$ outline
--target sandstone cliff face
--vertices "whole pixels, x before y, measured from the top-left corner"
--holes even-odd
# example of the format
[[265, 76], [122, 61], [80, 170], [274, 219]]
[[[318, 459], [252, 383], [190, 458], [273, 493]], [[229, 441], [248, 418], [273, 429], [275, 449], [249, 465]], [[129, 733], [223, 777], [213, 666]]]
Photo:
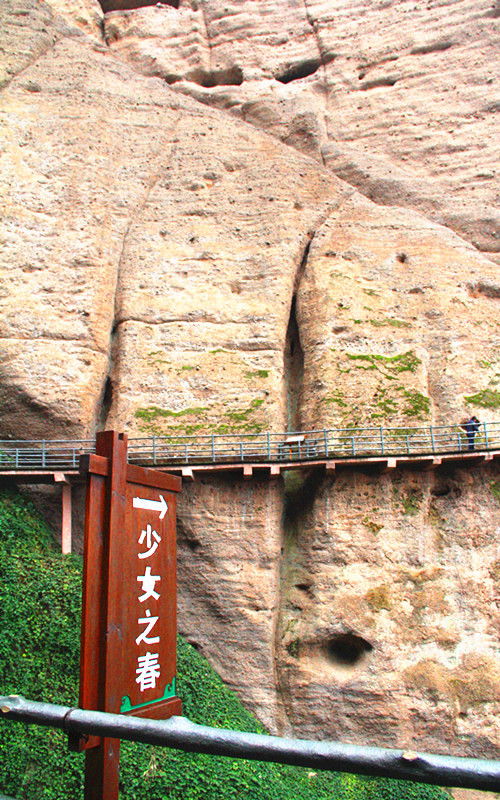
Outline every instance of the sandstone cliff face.
[[[498, 7], [489, 0], [416, 3], [330, 0], [276, 1], [222, 3], [218, 0], [179, 3], [178, 8], [162, 5], [129, 12], [115, 11], [105, 16], [104, 31], [109, 47], [147, 74], [159, 75], [177, 90], [224, 109], [310, 155], [381, 205], [402, 205], [418, 209], [464, 236], [480, 249], [495, 255], [499, 250], [497, 113], [499, 109], [498, 80]], [[119, 9], [125, 6], [117, 0], [106, 7]]]
[[[390, 145], [392, 124], [384, 131], [380, 105], [354, 113], [353, 97], [332, 42], [343, 40], [345, 71], [359, 65], [349, 49], [360, 46], [340, 5], [333, 25], [325, 9], [270, 5], [256, 18], [253, 5], [155, 7], [104, 14], [95, 1], [6, 0], [2, 5], [4, 47], [1, 146], [1, 435], [21, 438], [87, 436], [106, 425], [137, 435], [273, 431], [301, 428], [448, 423], [473, 409], [487, 421], [498, 417], [498, 283], [495, 264], [473, 246], [482, 212], [471, 213], [473, 193], [487, 206], [495, 178], [472, 182], [463, 218], [468, 241], [413, 210], [377, 205], [356, 191], [355, 183], [368, 192], [379, 164], [395, 163], [408, 151]], [[336, 479], [314, 472], [243, 482], [238, 476], [207, 478], [185, 485], [179, 507], [179, 611], [181, 630], [208, 655], [222, 676], [273, 731], [489, 756], [499, 753], [498, 703], [498, 469], [484, 467], [469, 471], [381, 475], [341, 472]], [[380, 83], [355, 92], [387, 103], [388, 86], [380, 53], [404, 5], [377, 5], [377, 39], [368, 47], [374, 20], [361, 3], [357, 15], [365, 65]], [[409, 204], [452, 222], [444, 176], [459, 183], [450, 162], [412, 155], [410, 178], [430, 182], [434, 201], [416, 191]], [[334, 117], [357, 153], [374, 125], [363, 159], [370, 164], [369, 179], [344, 181], [333, 175], [332, 134], [304, 134]], [[428, 70], [419, 90], [431, 109], [430, 76], [443, 80], [432, 60], [450, 58], [452, 48], [412, 41], [413, 55], [403, 25], [398, 69], [423, 58]], [[476, 5], [476, 34], [484, 37], [485, 64], [495, 17]], [[437, 132], [415, 116], [411, 135], [432, 138]], [[382, 187], [378, 202], [408, 202], [402, 182], [390, 198]], [[470, 149], [462, 162], [469, 175], [483, 168]], [[312, 60], [321, 62], [301, 78], [296, 66]], [[324, 79], [347, 86], [324, 96]], [[427, 15], [438, 24], [445, 8], [438, 4]], [[471, 79], [471, 84], [491, 102], [491, 89]], [[302, 131], [294, 108], [308, 109]], [[451, 14], [449, 38], [457, 37], [456, 17]], [[456, 55], [469, 64], [465, 43]], [[481, 249], [494, 249], [487, 231]], [[455, 3], [454, 14], [470, 6]]]

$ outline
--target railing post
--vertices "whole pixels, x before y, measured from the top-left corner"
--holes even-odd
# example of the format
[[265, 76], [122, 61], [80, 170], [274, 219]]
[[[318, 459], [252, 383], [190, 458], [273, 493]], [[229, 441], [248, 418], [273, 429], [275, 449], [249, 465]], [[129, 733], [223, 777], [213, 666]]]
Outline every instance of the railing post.
[[381, 454], [384, 455], [384, 443], [383, 428], [381, 425], [380, 429], [380, 433], [381, 449]]
[[430, 429], [431, 438], [432, 446], [432, 452], [435, 453], [435, 443], [433, 426], [431, 426]]
[[42, 440], [42, 468], [45, 468], [46, 463], [45, 456], [45, 440]]
[[355, 440], [354, 436], [351, 437], [352, 445], [352, 455], [355, 456]]
[[20, 467], [19, 466], [19, 448], [16, 448], [16, 452], [15, 461], [16, 468]]
[[407, 433], [406, 435], [407, 453], [409, 456], [410, 452], [409, 440], [409, 436]]
[[485, 421], [483, 424], [484, 429], [485, 443], [485, 444], [486, 449], [490, 448], [489, 447], [487, 429], [487, 424]]
[[268, 461], [272, 460], [271, 459], [271, 447], [270, 434], [268, 431], [267, 436], [267, 443]]
[[324, 435], [325, 453], [325, 457], [328, 458], [328, 440], [327, 431], [328, 430], [324, 429]]
[[186, 464], [189, 463], [188, 446], [187, 441], [185, 444], [185, 460]]
[[461, 453], [462, 447], [462, 443], [461, 436], [460, 432], [457, 433], [458, 441], [458, 448]]
[[156, 465], [156, 444], [155, 435], [153, 434], [152, 440], [153, 460], [153, 465]]
[[240, 458], [242, 462], [244, 460], [243, 447], [243, 443], [241, 439], [240, 442]]
[[214, 464], [215, 462], [215, 438], [213, 433], [211, 436], [212, 454], [212, 460]]

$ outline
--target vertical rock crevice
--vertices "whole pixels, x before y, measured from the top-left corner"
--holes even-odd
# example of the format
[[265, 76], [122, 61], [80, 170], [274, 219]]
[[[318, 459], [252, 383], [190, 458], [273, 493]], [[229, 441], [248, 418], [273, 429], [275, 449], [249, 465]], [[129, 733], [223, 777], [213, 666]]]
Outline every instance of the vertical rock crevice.
[[314, 232], [307, 232], [308, 239], [303, 252], [302, 258], [296, 273], [284, 348], [284, 378], [286, 397], [286, 424], [288, 432], [301, 431], [301, 416], [304, 361], [304, 355], [297, 316], [297, 295], [301, 279], [306, 267], [312, 241], [314, 237]]
[[[113, 409], [113, 400], [119, 395], [120, 379], [118, 357], [121, 350], [119, 339], [121, 324], [127, 320], [127, 314], [124, 310], [124, 304], [121, 289], [122, 289], [123, 269], [127, 256], [127, 250], [130, 237], [133, 230], [149, 202], [151, 195], [169, 167], [177, 146], [173, 144], [162, 168], [153, 173], [147, 183], [143, 197], [141, 201], [134, 210], [129, 219], [122, 238], [121, 248], [116, 269], [112, 300], [113, 308], [113, 318], [109, 341], [109, 357], [107, 373], [104, 375], [99, 403], [96, 416], [96, 429], [105, 429], [108, 418]], [[173, 123], [170, 133], [171, 140], [175, 143], [175, 133], [181, 118], [180, 112]], [[116, 393], [112, 390], [116, 388]]]
[[300, 655], [300, 645], [302, 614], [310, 603], [309, 595], [311, 580], [305, 553], [308, 549], [304, 540], [309, 534], [310, 521], [316, 498], [321, 487], [323, 478], [321, 472], [316, 469], [304, 470], [292, 470], [284, 472], [284, 493], [282, 524], [282, 543], [279, 576], [279, 596], [278, 615], [275, 638], [275, 673], [281, 718], [279, 724], [281, 735], [294, 735], [296, 731], [296, 721], [294, 711], [294, 702], [290, 685], [290, 672]]
[[304, 362], [304, 356], [300, 338], [300, 333], [297, 321], [296, 310], [296, 296], [294, 296], [292, 302], [286, 337], [284, 356], [284, 369], [286, 392], [286, 423], [288, 432], [299, 431], [301, 428], [301, 406]]
[[[301, 553], [302, 549], [301, 539], [307, 524], [306, 517], [314, 503], [319, 481], [316, 470], [298, 470], [283, 471], [283, 507], [281, 541], [281, 558], [279, 566], [279, 586], [278, 609], [275, 637], [275, 670], [281, 717], [279, 721], [280, 733], [286, 735], [293, 732], [294, 724], [286, 671], [283, 667], [283, 653], [290, 630], [290, 625], [295, 625], [294, 618], [301, 614], [292, 597], [296, 594], [294, 587], [302, 583], [304, 579]], [[284, 379], [286, 394], [286, 413], [287, 431], [291, 433], [302, 430], [304, 354], [297, 310], [297, 300], [301, 281], [307, 266], [311, 245], [316, 231], [309, 231], [301, 260], [295, 276], [284, 350]]]

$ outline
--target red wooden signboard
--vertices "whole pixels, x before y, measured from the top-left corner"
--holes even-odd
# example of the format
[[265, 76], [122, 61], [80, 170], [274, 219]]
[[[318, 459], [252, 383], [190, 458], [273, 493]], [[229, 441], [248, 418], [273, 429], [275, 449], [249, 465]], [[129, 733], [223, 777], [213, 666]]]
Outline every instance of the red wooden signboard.
[[[80, 677], [80, 708], [162, 719], [181, 713], [181, 701], [175, 695], [176, 667], [176, 497], [182, 483], [179, 478], [162, 472], [127, 464], [127, 437], [113, 432], [105, 432], [97, 435], [96, 454], [83, 457], [81, 469], [87, 473], [83, 596]], [[71, 744], [86, 751], [85, 800], [114, 800], [118, 797], [119, 741], [90, 737]]]

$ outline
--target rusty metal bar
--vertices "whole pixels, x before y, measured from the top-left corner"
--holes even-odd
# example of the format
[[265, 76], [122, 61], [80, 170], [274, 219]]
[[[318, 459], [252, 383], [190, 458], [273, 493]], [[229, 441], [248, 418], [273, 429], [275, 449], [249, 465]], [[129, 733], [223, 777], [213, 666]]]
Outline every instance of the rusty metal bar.
[[456, 757], [336, 743], [285, 738], [220, 729], [197, 725], [180, 716], [160, 721], [79, 709], [27, 700], [20, 696], [0, 697], [0, 718], [55, 727], [75, 735], [96, 735], [142, 742], [192, 752], [202, 752], [214, 755], [290, 764], [298, 766], [405, 780], [442, 786], [476, 789], [486, 791], [500, 791], [500, 761]]

